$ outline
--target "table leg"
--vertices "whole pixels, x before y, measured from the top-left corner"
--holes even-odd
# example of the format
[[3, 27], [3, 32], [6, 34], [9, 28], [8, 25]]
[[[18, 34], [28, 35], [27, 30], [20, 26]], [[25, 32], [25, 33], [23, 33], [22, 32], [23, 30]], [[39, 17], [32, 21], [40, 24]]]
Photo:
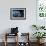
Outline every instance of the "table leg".
[[7, 35], [5, 35], [5, 46], [7, 46]]

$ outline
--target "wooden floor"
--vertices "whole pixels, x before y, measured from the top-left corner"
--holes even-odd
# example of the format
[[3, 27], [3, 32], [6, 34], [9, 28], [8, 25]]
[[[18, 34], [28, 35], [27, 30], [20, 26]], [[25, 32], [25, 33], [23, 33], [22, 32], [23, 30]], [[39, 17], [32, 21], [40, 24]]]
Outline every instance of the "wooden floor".
[[[10, 42], [10, 44], [9, 42], [7, 46], [15, 46], [15, 41], [14, 43]], [[31, 44], [30, 42], [30, 46], [37, 46], [37, 43], [32, 42]], [[4, 46], [4, 45], [3, 41], [2, 44], [0, 41], [0, 46]], [[46, 43], [43, 43], [45, 44], [40, 46], [46, 46]]]

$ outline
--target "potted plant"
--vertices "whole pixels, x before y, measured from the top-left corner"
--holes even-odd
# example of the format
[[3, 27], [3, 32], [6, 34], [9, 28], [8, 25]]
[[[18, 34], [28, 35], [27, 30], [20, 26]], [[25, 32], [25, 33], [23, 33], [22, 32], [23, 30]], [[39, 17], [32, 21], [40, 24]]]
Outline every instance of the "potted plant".
[[41, 29], [45, 29], [45, 26], [41, 26], [33, 25], [31, 26], [37, 30]]
[[45, 34], [46, 34], [45, 32], [35, 32], [33, 35], [36, 37], [38, 42], [41, 43], [40, 41], [42, 38], [46, 38], [43, 36], [46, 36]]
[[41, 26], [40, 29], [45, 29], [45, 26]]

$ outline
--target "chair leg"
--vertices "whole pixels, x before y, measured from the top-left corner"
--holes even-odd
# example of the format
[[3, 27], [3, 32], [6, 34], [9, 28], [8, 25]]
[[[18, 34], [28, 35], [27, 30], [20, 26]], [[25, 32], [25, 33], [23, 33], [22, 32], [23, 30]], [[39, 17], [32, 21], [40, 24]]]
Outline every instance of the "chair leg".
[[5, 46], [7, 46], [7, 34], [5, 34], [5, 40], [4, 43], [5, 41]]
[[5, 46], [7, 46], [7, 42], [5, 40]]

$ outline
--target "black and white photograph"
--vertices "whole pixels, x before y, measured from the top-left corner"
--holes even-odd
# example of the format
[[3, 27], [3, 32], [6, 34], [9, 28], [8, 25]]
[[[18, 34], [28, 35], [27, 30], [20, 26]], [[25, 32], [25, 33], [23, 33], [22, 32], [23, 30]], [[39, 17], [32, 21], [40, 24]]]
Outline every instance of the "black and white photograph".
[[10, 8], [10, 19], [13, 20], [25, 20], [26, 18], [26, 8]]

